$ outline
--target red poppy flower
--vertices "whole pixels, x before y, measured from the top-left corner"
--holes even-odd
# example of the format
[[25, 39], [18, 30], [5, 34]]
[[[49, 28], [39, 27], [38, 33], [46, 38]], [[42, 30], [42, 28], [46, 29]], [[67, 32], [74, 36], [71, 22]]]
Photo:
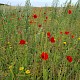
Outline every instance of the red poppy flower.
[[38, 27], [41, 27], [43, 25], [39, 24]]
[[51, 37], [50, 39], [51, 43], [54, 43], [55, 41], [54, 37]]
[[65, 34], [67, 35], [71, 32], [66, 31]]
[[50, 38], [51, 34], [50, 32], [47, 32], [47, 37]]
[[44, 60], [47, 60], [48, 58], [48, 54], [45, 52], [41, 52], [43, 53], [39, 56]]
[[69, 62], [73, 62], [71, 61], [73, 60], [71, 56], [68, 56], [66, 57]]
[[48, 19], [48, 16], [46, 16], [46, 19]]
[[32, 16], [35, 18], [39, 17], [35, 14]]
[[62, 34], [62, 32], [59, 33]]
[[28, 23], [32, 24], [34, 22], [32, 20]]
[[19, 44], [23, 45], [27, 43], [26, 42], [25, 40], [20, 40]]
[[73, 38], [74, 38], [74, 35], [70, 36]]
[[46, 14], [46, 12], [43, 13]]
[[72, 10], [68, 10], [68, 14], [72, 14]]
[[43, 21], [46, 22], [46, 20]]

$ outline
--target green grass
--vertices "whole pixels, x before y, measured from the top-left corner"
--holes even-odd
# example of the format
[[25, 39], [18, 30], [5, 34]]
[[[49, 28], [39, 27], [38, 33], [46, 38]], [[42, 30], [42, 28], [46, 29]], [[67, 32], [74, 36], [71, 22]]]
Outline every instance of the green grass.
[[[77, 38], [80, 38], [80, 15], [79, 6], [77, 9], [75, 5], [74, 7], [67, 7], [58, 9], [57, 7], [56, 11], [57, 10], [55, 13], [53, 8], [31, 8], [31, 11], [27, 20], [26, 17], [27, 12], [25, 11], [26, 9], [18, 7], [19, 8], [13, 9], [10, 7], [8, 10], [3, 7], [1, 10], [2, 11], [0, 15], [0, 80], [80, 80], [80, 40]], [[40, 56], [42, 52], [47, 52], [49, 56], [48, 60], [46, 61], [42, 60], [40, 57]], [[47, 36], [47, 32], [51, 32], [51, 35], [56, 39], [55, 43], [51, 43], [48, 39]], [[68, 55], [72, 56], [73, 60], [70, 64], [66, 58], [66, 55], [67, 57]], [[20, 45], [19, 42], [22, 38], [23, 39], [27, 42], [26, 43], [25, 45]], [[37, 14], [38, 18], [37, 19], [33, 19], [32, 15], [34, 14]], [[67, 12], [69, 8], [70, 9], [72, 10], [72, 14], [68, 14]], [[69, 31], [70, 33], [69, 35], [65, 35], [64, 33], [65, 31]], [[26, 70], [30, 70], [30, 74], [26, 74], [25, 72]], [[24, 70], [20, 71], [19, 68], [20, 67], [24, 67]], [[48, 16], [48, 18], [46, 22], [44, 22], [46, 16]], [[39, 29], [38, 24], [40, 24], [42, 25]], [[33, 23], [31, 24], [29, 23], [32, 19]], [[59, 34], [62, 30], [63, 34]], [[74, 38], [70, 37], [74, 34]], [[63, 44], [63, 42], [66, 42], [66, 45]], [[46, 14], [43, 13], [46, 12]], [[19, 33], [20, 31], [21, 33], [21, 34]], [[35, 11], [33, 10], [36, 9]]]

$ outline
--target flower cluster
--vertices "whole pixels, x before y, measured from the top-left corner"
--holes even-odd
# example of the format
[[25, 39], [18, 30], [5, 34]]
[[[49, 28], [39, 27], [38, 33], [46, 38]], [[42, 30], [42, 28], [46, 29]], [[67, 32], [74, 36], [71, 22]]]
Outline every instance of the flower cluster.
[[47, 32], [47, 36], [51, 43], [55, 43], [55, 39], [52, 35], [51, 37], [51, 33], [49, 32]]

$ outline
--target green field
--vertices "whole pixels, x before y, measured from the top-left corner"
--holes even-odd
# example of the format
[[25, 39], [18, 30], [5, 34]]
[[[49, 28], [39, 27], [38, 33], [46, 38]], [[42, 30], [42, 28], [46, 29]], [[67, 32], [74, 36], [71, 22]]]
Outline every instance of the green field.
[[[65, 7], [31, 7], [27, 8], [18, 6], [16, 7], [6, 6], [8, 7], [2, 6], [0, 6], [0, 80], [80, 80], [80, 8], [78, 5], [72, 6], [68, 5]], [[43, 54], [44, 53], [45, 53], [47, 54]], [[42, 53], [43, 55], [41, 56]]]

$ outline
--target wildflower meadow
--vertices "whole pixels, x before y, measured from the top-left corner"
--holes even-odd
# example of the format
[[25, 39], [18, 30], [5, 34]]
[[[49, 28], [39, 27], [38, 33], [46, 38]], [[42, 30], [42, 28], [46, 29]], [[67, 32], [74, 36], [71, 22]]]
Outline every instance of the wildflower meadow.
[[46, 7], [32, 7], [30, 3], [30, 0], [26, 0], [25, 5], [26, 6], [21, 6], [19, 5], [15, 7], [15, 6], [0, 5], [0, 80], [80, 80], [80, 5], [79, 0], [78, 1], [75, 5], [71, 5], [71, 1], [69, 2], [65, 2], [65, 3], [64, 7], [60, 7], [54, 6], [50, 7], [44, 6]]

